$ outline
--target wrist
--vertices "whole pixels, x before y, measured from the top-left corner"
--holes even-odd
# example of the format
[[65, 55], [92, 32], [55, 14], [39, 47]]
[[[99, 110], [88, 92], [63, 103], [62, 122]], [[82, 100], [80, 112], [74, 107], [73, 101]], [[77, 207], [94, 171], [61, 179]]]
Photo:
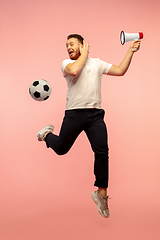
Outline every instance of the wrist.
[[81, 59], [83, 59], [83, 61], [86, 61], [88, 57], [88, 53], [85, 52], [80, 55]]
[[129, 54], [133, 55], [134, 54], [134, 50], [133, 52], [132, 47], [130, 47], [128, 51]]

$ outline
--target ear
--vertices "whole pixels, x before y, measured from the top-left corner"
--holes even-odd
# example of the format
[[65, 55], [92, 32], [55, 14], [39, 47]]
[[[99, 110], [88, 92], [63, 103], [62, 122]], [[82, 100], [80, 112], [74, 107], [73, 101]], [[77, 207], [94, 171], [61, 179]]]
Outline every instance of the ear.
[[82, 47], [83, 49], [83, 43], [82, 45], [79, 41], [79, 48], [80, 52]]

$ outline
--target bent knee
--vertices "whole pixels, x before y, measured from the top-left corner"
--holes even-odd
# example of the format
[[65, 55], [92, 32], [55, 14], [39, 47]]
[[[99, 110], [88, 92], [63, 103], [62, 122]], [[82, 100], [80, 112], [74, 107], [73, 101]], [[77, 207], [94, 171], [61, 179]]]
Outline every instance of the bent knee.
[[56, 152], [58, 156], [59, 155], [62, 156], [60, 155], [64, 155], [70, 150], [58, 149], [54, 152]]

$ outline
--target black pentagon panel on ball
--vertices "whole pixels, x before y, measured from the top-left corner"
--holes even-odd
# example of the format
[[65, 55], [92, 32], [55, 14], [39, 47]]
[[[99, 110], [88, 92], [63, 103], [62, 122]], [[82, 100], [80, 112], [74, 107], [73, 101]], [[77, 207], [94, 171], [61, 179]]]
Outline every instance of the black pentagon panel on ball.
[[43, 85], [44, 91], [48, 92], [49, 90], [49, 86], [48, 85], [44, 85], [44, 87]]
[[34, 81], [33, 83], [33, 87], [34, 85], [36, 87], [39, 83], [39, 81]]
[[40, 97], [40, 93], [36, 91], [35, 93], [34, 91], [34, 94], [35, 98], [39, 98]]
[[50, 97], [48, 96], [43, 99], [46, 100]]

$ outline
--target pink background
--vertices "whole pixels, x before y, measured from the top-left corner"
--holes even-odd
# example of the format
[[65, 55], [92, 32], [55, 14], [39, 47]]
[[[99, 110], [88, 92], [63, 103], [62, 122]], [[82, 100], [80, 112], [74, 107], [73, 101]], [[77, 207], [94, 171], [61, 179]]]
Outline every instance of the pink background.
[[[160, 135], [160, 49], [159, 41], [160, 37], [159, 25], [160, 21], [160, 0], [154, 0], [131, 1], [127, 0], [98, 1], [88, 0], [74, 1], [33, 0], [1, 0], [0, 5], [0, 79], [1, 83], [0, 106], [0, 149], [0, 240], [59, 240], [63, 239], [78, 240], [95, 240], [103, 238], [114, 240], [160, 240], [160, 147], [159, 143]], [[71, 33], [80, 33], [90, 44], [90, 56], [118, 65], [125, 55], [131, 43], [120, 44], [120, 31], [135, 32], [142, 31], [144, 35], [140, 51], [134, 55], [130, 69], [124, 77], [118, 77], [102, 76], [102, 107], [106, 110], [105, 120], [108, 126], [110, 157], [110, 177], [108, 193], [112, 199], [109, 202], [111, 216], [108, 220], [100, 216], [90, 196], [91, 192], [97, 189], [93, 185], [94, 181], [93, 168], [94, 158], [88, 141], [84, 133], [80, 135], [71, 151], [66, 156], [57, 156], [51, 149], [47, 149], [44, 142], [38, 143], [36, 136], [37, 132], [47, 124], [53, 124], [58, 135], [64, 113], [66, 100], [67, 86], [61, 72], [61, 61], [68, 57], [65, 45], [67, 35]], [[36, 102], [29, 96], [28, 89], [33, 81], [41, 78], [46, 79], [52, 87], [51, 97], [45, 102]]]

